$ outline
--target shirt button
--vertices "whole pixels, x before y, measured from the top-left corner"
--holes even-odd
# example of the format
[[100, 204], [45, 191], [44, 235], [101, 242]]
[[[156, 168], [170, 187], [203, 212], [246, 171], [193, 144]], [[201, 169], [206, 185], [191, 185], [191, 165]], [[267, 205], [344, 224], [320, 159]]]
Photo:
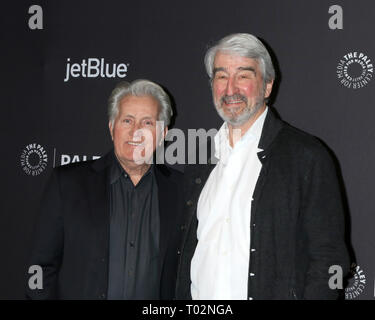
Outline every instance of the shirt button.
[[188, 207], [189, 205], [189, 207], [193, 205], [193, 202], [190, 200], [189, 199], [186, 203]]
[[253, 226], [254, 227], [255, 227], [255, 223], [251, 225]]
[[229, 220], [231, 219], [227, 218], [225, 220], [226, 223], [229, 223]]
[[106, 297], [105, 293], [102, 293], [100, 296], [101, 299], [105, 299]]
[[201, 178], [196, 178], [195, 181], [196, 184], [201, 184], [202, 180], [201, 182]]
[[253, 298], [251, 297], [249, 297], [248, 300], [253, 300]]
[[255, 249], [251, 249], [251, 252], [255, 252], [257, 250]]
[[256, 275], [254, 273], [250, 273], [251, 278], [252, 277]]
[[182, 231], [186, 229], [186, 226], [185, 225], [181, 225], [181, 229]]
[[131, 242], [129, 243], [131, 247], [134, 247], [134, 242], [133, 241], [129, 241]]
[[180, 255], [181, 253], [180, 249], [179, 251], [178, 249], [177, 254]]

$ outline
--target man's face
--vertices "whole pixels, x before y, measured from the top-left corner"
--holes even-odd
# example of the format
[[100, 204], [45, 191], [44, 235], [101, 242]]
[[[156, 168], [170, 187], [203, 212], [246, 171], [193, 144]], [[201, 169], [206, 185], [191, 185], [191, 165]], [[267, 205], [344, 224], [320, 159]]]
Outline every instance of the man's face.
[[264, 99], [270, 95], [273, 82], [267, 83], [264, 87], [264, 83], [259, 64], [256, 60], [235, 55], [218, 52], [215, 57], [214, 64], [214, 72], [212, 86], [213, 95], [215, 107], [222, 118], [233, 126], [241, 126], [251, 119], [265, 104]]
[[157, 129], [156, 124], [159, 112], [159, 107], [157, 101], [153, 98], [149, 96], [141, 96], [141, 97], [129, 95], [124, 97], [120, 102], [119, 111], [113, 125], [110, 121], [109, 126], [111, 135], [114, 145], [115, 154], [122, 165], [128, 165], [141, 164], [150, 159], [155, 149], [160, 137], [157, 137]]

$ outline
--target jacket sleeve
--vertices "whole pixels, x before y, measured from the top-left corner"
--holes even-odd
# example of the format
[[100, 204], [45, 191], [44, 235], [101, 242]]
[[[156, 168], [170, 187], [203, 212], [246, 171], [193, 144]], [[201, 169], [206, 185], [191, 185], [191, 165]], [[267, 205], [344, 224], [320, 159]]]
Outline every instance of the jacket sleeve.
[[323, 147], [314, 154], [312, 164], [309, 171], [304, 177], [304, 187], [301, 212], [303, 221], [303, 228], [306, 233], [308, 248], [309, 263], [305, 280], [304, 294], [303, 299], [338, 299], [340, 291], [329, 288], [329, 279], [333, 276], [329, 272], [330, 266], [336, 265], [341, 266], [344, 278], [349, 270], [349, 257], [345, 241], [345, 218], [343, 198], [337, 173], [336, 167], [330, 154]]
[[42, 267], [42, 277], [43, 281], [42, 285], [43, 289], [31, 289], [29, 285], [29, 280], [32, 275], [28, 275], [26, 283], [26, 297], [30, 299], [57, 299], [57, 285], [58, 275], [63, 253], [63, 232], [62, 203], [61, 192], [59, 184], [58, 172], [55, 168], [47, 185], [43, 196], [38, 219], [34, 231], [34, 240], [30, 259], [26, 269], [33, 265]]

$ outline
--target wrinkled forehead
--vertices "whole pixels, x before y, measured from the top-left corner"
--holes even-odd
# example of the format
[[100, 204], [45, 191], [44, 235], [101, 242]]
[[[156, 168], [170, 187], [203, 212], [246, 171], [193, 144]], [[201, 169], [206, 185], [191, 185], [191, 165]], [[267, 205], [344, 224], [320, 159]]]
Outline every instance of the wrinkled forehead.
[[215, 56], [213, 66], [213, 73], [220, 71], [230, 71], [251, 69], [252, 70], [259, 70], [259, 63], [258, 59], [241, 56], [241, 55], [228, 52], [219, 51]]
[[125, 113], [138, 114], [148, 114], [151, 116], [157, 116], [159, 112], [159, 104], [157, 100], [153, 96], [149, 95], [143, 95], [139, 96], [133, 95], [126, 95], [120, 100], [119, 107], [119, 113], [121, 114]]
[[254, 63], [258, 63], [259, 61], [258, 57], [251, 57], [235, 52], [227, 50], [218, 50], [215, 55], [214, 58], [214, 65], [216, 61], [222, 57], [223, 57], [229, 60], [230, 59], [234, 60], [234, 59], [247, 61], [251, 61]]

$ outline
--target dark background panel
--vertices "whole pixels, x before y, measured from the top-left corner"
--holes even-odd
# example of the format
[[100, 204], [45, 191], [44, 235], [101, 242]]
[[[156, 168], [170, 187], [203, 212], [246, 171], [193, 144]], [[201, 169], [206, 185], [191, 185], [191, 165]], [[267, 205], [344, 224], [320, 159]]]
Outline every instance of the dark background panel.
[[[170, 92], [175, 104], [176, 117], [174, 126], [186, 132], [190, 128], [218, 128], [222, 123], [213, 107], [208, 79], [203, 64], [205, 51], [209, 45], [226, 35], [238, 32], [249, 32], [263, 39], [275, 57], [279, 73], [272, 103], [284, 120], [322, 139], [336, 156], [341, 169], [350, 211], [351, 242], [355, 253], [355, 260], [366, 275], [366, 288], [356, 299], [374, 299], [375, 237], [373, 232], [375, 204], [373, 195], [375, 170], [373, 165], [375, 158], [374, 137], [374, 79], [366, 87], [356, 90], [345, 88], [337, 79], [336, 68], [341, 58], [349, 52], [362, 52], [375, 60], [375, 46], [371, 34], [375, 26], [373, 15], [375, 4], [372, 0], [350, 1], [301, 1], [297, 0], [269, 1], [142, 1], [32, 1], [22, 0], [3, 3], [0, 23], [1, 57], [0, 61], [1, 81], [0, 99], [2, 108], [0, 131], [4, 140], [1, 159], [2, 168], [0, 214], [0, 299], [22, 299], [25, 273], [35, 220], [42, 192], [53, 166], [60, 165], [63, 158], [80, 161], [104, 154], [111, 146], [108, 130], [106, 107], [108, 96], [118, 81], [145, 78], [158, 82]], [[64, 82], [68, 57], [72, 64], [90, 58], [104, 59], [106, 63], [127, 63], [128, 70], [126, 78], [71, 78], [68, 82]], [[28, 175], [21, 169], [20, 156], [29, 143], [40, 144], [48, 155], [47, 168], [37, 176]], [[30, 30], [28, 26], [28, 8], [35, 3], [43, 8], [43, 30]], [[335, 4], [341, 6], [344, 13], [344, 30], [330, 30], [328, 8]]]

